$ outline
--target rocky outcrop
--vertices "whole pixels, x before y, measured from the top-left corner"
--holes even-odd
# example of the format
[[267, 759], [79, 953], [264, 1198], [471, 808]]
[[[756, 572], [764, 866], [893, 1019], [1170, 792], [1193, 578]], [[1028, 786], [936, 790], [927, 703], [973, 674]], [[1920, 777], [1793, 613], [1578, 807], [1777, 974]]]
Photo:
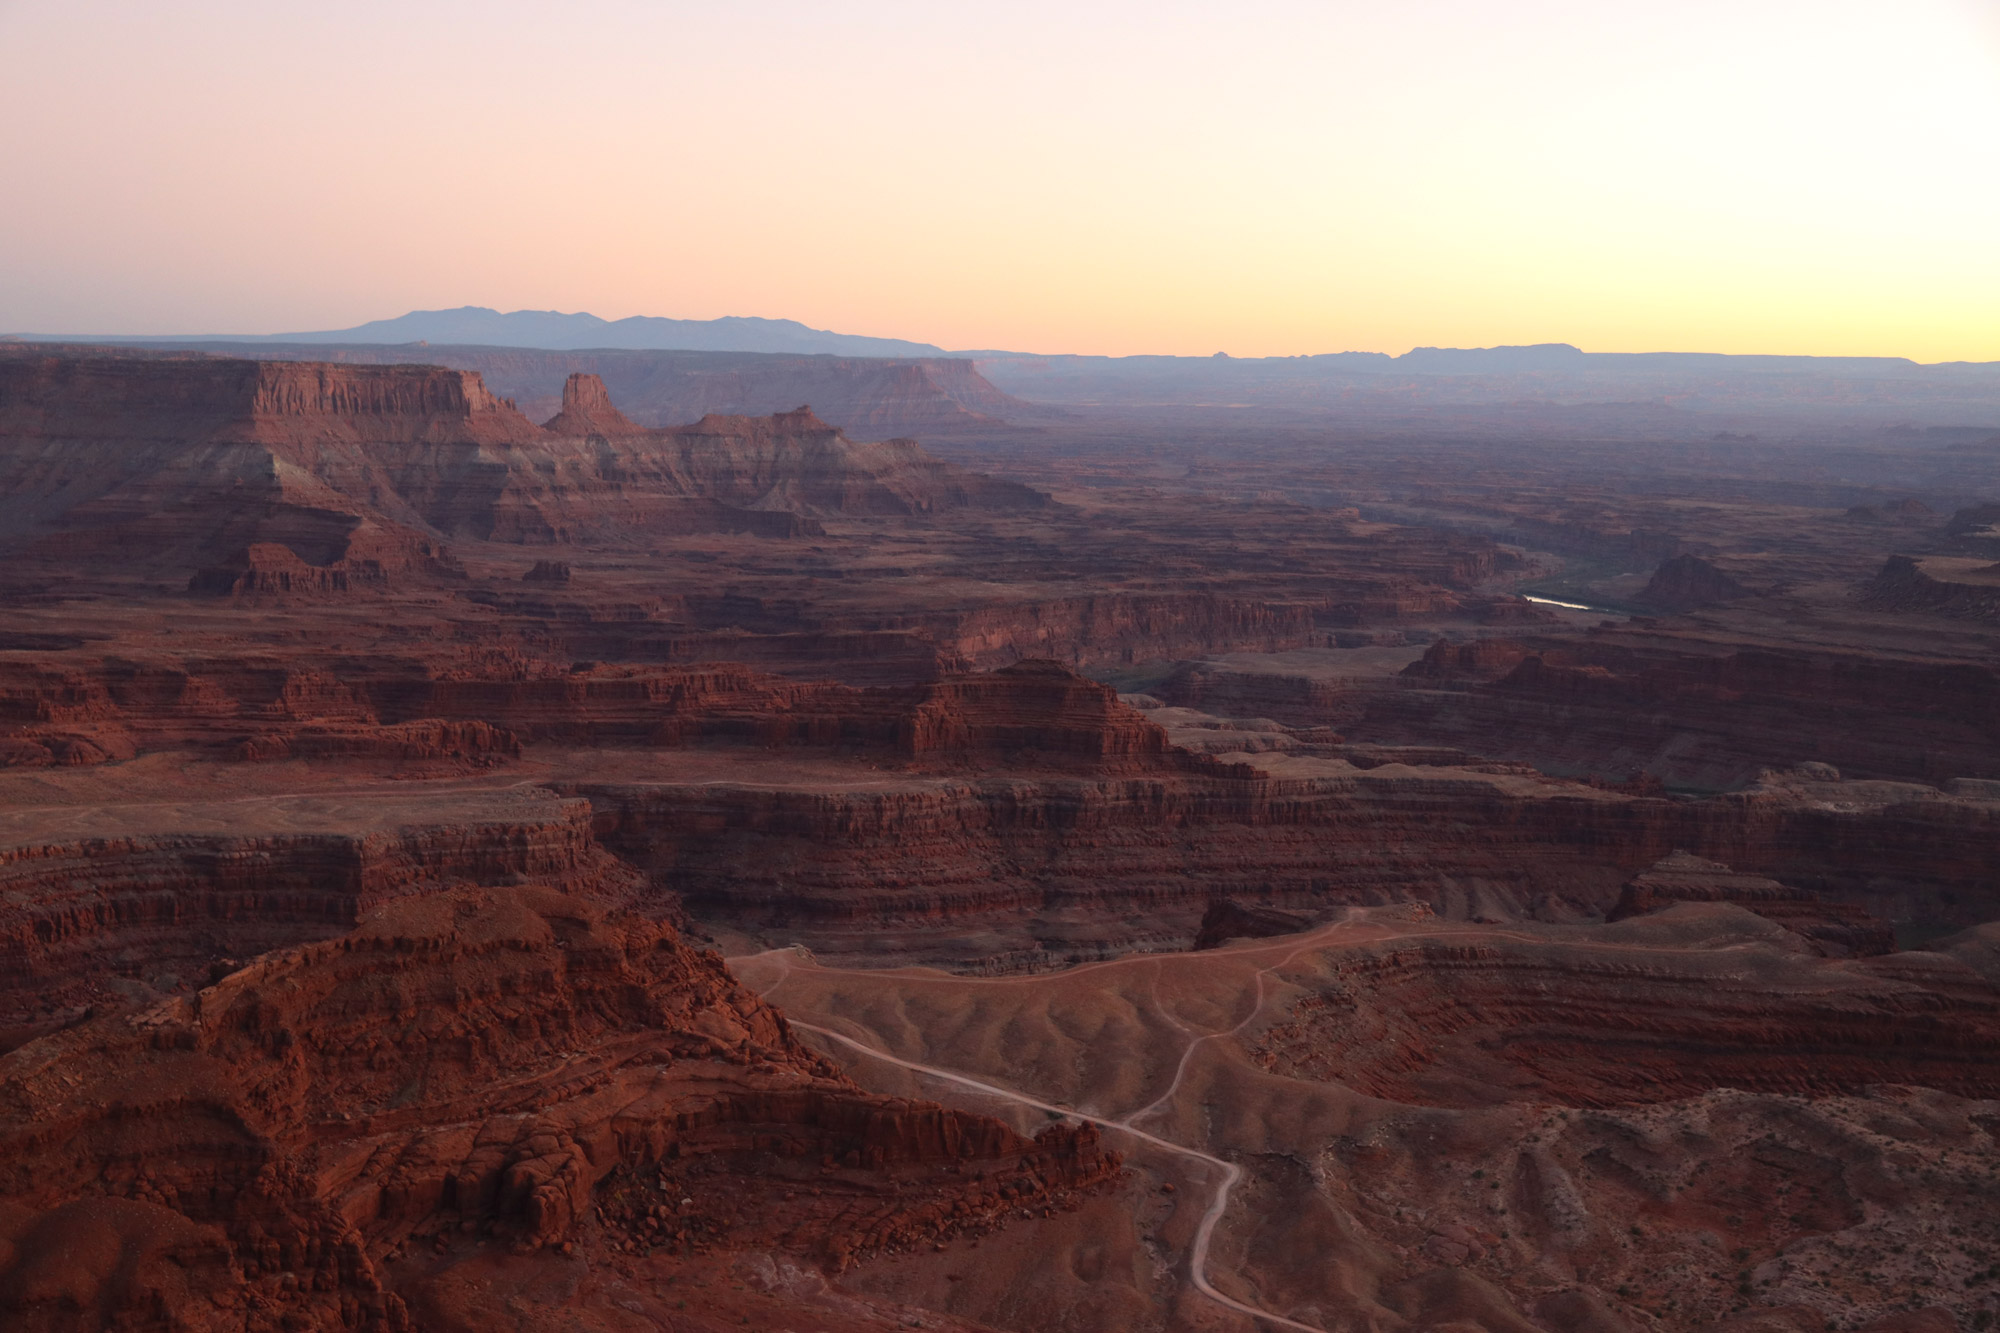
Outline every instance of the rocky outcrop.
[[1467, 679], [1492, 680], [1505, 676], [1530, 655], [1533, 650], [1523, 644], [1500, 638], [1483, 638], [1464, 643], [1455, 643], [1441, 639], [1432, 645], [1418, 662], [1413, 663], [1401, 673], [1405, 678], [1444, 681]]
[[[259, 348], [262, 355], [350, 364], [424, 363], [471, 371], [538, 420], [558, 408], [566, 379], [580, 373], [601, 379], [632, 419], [649, 428], [682, 424], [709, 414], [766, 415], [800, 402], [811, 402], [824, 418], [854, 438], [871, 440], [995, 426], [1004, 422], [1043, 421], [1062, 414], [1007, 395], [983, 377], [973, 362], [956, 358], [862, 358], [719, 352], [622, 350], [558, 351], [492, 347], [287, 345]], [[242, 349], [216, 344], [206, 350], [234, 355]]]
[[1023, 485], [970, 473], [928, 457], [913, 439], [895, 439], [874, 443], [853, 443], [817, 417], [808, 405], [762, 418], [709, 415], [694, 424], [651, 434], [657, 454], [632, 456], [627, 465], [635, 475], [659, 467], [684, 476], [706, 497], [752, 509], [785, 508], [797, 512], [866, 515], [907, 515], [965, 509], [1035, 509], [1049, 506], [1048, 497]]
[[388, 586], [389, 578], [378, 563], [351, 565], [345, 559], [320, 567], [301, 559], [288, 545], [260, 541], [234, 554], [222, 564], [201, 569], [188, 581], [189, 592], [217, 596], [237, 596], [261, 593], [324, 595]]
[[[608, 913], [577, 894], [534, 887], [467, 889], [398, 901], [367, 914], [343, 937], [269, 954], [202, 990], [44, 1038], [0, 1060], [0, 1206], [14, 1244], [0, 1259], [0, 1306], [18, 1319], [55, 1283], [113, 1324], [218, 1319], [234, 1328], [403, 1329], [413, 1325], [387, 1259], [416, 1244], [616, 1247], [780, 1247], [835, 1266], [882, 1244], [949, 1233], [952, 1226], [1107, 1179], [1118, 1167], [1091, 1130], [1054, 1125], [1032, 1141], [978, 1115], [863, 1093], [790, 1036], [782, 1019], [738, 986], [713, 954], [695, 954], [665, 924]], [[697, 1179], [671, 1234], [609, 1235], [595, 1220], [597, 1187], [614, 1173], [668, 1167]], [[95, 1246], [127, 1218], [147, 1239], [136, 1266], [180, 1271], [167, 1285], [62, 1267], [61, 1236], [76, 1233], [80, 1208]], [[785, 1176], [820, 1182], [802, 1202]]]
[[188, 591], [196, 595], [235, 598], [269, 595], [318, 599], [351, 592], [381, 592], [409, 575], [464, 579], [464, 571], [445, 546], [405, 530], [364, 521], [357, 522], [339, 545], [326, 548], [309, 560], [283, 541], [258, 541], [234, 552], [215, 565], [198, 569], [188, 582]]
[[1750, 590], [1705, 559], [1692, 554], [1680, 554], [1662, 562], [1636, 600], [1647, 606], [1673, 611], [1686, 611], [1751, 596]]
[[[1208, 758], [1173, 749], [1161, 728], [1102, 686], [1048, 662], [876, 688], [792, 680], [734, 666], [676, 669], [510, 662], [443, 670], [415, 659], [348, 659], [335, 671], [262, 660], [0, 669], [0, 735], [10, 762], [49, 766], [169, 749], [337, 764], [478, 767], [512, 759], [516, 746], [720, 749], [747, 756], [788, 747], [875, 765], [864, 783], [712, 779], [697, 787], [570, 785], [597, 803], [615, 847], [673, 890], [739, 922], [817, 921], [835, 933], [894, 918], [922, 921], [925, 938], [943, 938], [963, 916], [1022, 922], [1037, 909], [1070, 914], [1077, 939], [1189, 940], [1217, 896], [1290, 908], [1411, 897], [1453, 914], [1605, 913], [1632, 877], [1677, 847], [1890, 917], [1971, 924], [1999, 867], [1993, 805], [1972, 778], [1952, 788], [1849, 781], [1822, 767], [1774, 772], [1733, 794], [1702, 801], [1665, 800], [1655, 786], [1584, 785], [1452, 748], [1345, 743], [1325, 729], [1278, 736], [1264, 756], [1230, 754], [1230, 732], [1206, 733]], [[1447, 644], [1425, 655], [1426, 670], [1518, 673], [1531, 660], [1503, 646], [1467, 654]], [[1553, 741], [1573, 737], [1589, 713], [1541, 706]], [[1480, 681], [1416, 677], [1453, 700]], [[1467, 725], [1458, 735], [1491, 755], [1494, 736]], [[1403, 695], [1392, 676], [1368, 697]]]
[[1113, 688], [1081, 677], [1057, 662], [1029, 659], [990, 673], [957, 676], [923, 687], [922, 697], [898, 725], [901, 747], [918, 756], [961, 754], [1009, 755], [1034, 761], [1077, 759], [1103, 772], [1131, 763], [1161, 765], [1168, 757], [1166, 733], [1119, 700]]
[[1895, 951], [1892, 927], [1854, 904], [1829, 901], [1763, 876], [1737, 873], [1725, 865], [1677, 851], [1627, 882], [1607, 920], [1617, 921], [1658, 911], [1680, 902], [1723, 902], [1740, 906], [1805, 938], [1823, 955], [1834, 957], [1877, 956]]
[[[938, 617], [926, 628], [930, 637], [977, 666], [997, 666], [1021, 657], [1050, 658], [1074, 664], [1116, 664], [1242, 648], [1258, 651], [1276, 651], [1326, 641], [1329, 636], [1319, 628], [1323, 620], [1346, 618], [1324, 604], [1276, 601], [1192, 592], [1066, 596], [1026, 603], [1004, 602]], [[1433, 605], [1456, 604], [1449, 594], [1434, 588], [1427, 593]]]
[[2000, 624], [2000, 565], [1990, 564], [1983, 559], [1919, 558], [1892, 554], [1863, 593], [1866, 604], [1881, 609], [1931, 614], [1956, 619]]
[[569, 565], [565, 562], [545, 560], [537, 560], [534, 564], [522, 577], [524, 582], [538, 583], [565, 584], [570, 583], [572, 575]]
[[[661, 431], [638, 428], [615, 409], [595, 376], [572, 377], [562, 411], [543, 429], [487, 390], [476, 373], [422, 366], [356, 366], [219, 359], [14, 354], [0, 359], [0, 540], [63, 560], [147, 560], [195, 567], [200, 592], [346, 591], [443, 554], [426, 549], [445, 536], [509, 542], [568, 543], [629, 531], [749, 531], [779, 535], [812, 531], [820, 514], [910, 515], [964, 508], [1031, 508], [1048, 504], [1040, 492], [946, 466], [907, 440], [857, 445], [803, 408], [766, 418], [707, 416], [695, 425]], [[399, 563], [382, 560], [384, 550], [405, 552]]]
[[1310, 928], [1316, 920], [1312, 914], [1238, 902], [1230, 899], [1222, 899], [1211, 904], [1203, 916], [1192, 946], [1197, 951], [1216, 948], [1231, 940], [1262, 938], [1300, 933]]
[[569, 436], [597, 435], [609, 438], [625, 438], [641, 435], [644, 430], [615, 407], [601, 378], [592, 374], [572, 373], [563, 384], [560, 412], [543, 424], [544, 428], [554, 434]]

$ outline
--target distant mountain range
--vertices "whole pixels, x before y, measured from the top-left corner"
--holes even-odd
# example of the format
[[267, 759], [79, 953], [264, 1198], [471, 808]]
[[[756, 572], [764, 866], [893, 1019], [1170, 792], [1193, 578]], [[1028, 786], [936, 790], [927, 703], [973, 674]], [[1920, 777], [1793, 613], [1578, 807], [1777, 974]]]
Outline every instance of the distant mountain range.
[[[742, 317], [694, 320], [639, 316], [610, 321], [591, 314], [523, 310], [504, 313], [490, 308], [470, 306], [446, 310], [418, 311], [345, 329], [265, 335], [199, 335], [199, 341], [254, 345], [282, 343], [399, 345], [419, 343], [560, 350], [599, 349], [674, 350], [808, 354], [897, 358], [941, 355], [943, 350], [928, 343], [818, 331], [794, 320]], [[187, 343], [190, 334], [159, 337], [61, 338], [65, 342]]]
[[1471, 348], [1418, 347], [1404, 353], [1346, 352], [1288, 357], [1242, 358], [1135, 355], [1119, 357], [984, 350], [947, 351], [935, 344], [817, 330], [795, 320], [732, 316], [702, 321], [640, 315], [612, 321], [591, 314], [467, 307], [415, 312], [343, 329], [262, 335], [14, 335], [30, 341], [142, 344], [316, 344], [530, 348], [557, 351], [598, 350], [670, 350], [889, 358], [956, 356], [980, 360], [1023, 359], [1144, 374], [1150, 370], [1207, 368], [1220, 373], [1257, 365], [1281, 371], [1463, 375], [1575, 374], [1581, 372], [1726, 373], [1730, 371], [1894, 374], [1920, 367], [1908, 358], [1676, 353], [1588, 353], [1567, 343]]
[[[1565, 343], [1463, 349], [1421, 346], [1397, 356], [1363, 351], [1291, 357], [1042, 355], [995, 350], [947, 352], [931, 344], [816, 330], [792, 320], [735, 317], [698, 321], [644, 316], [609, 321], [590, 314], [465, 308], [410, 313], [348, 329], [278, 335], [26, 339], [247, 353], [274, 360], [425, 361], [478, 370], [529, 411], [552, 410], [562, 376], [576, 369], [602, 375], [648, 424], [670, 424], [704, 411], [767, 412], [811, 401], [839, 425], [864, 434], [941, 431], [1036, 419], [1034, 408], [1259, 410], [1389, 424], [1478, 418], [1513, 429], [1573, 428], [1647, 434], [1753, 430], [1759, 421], [1788, 420], [1800, 428], [1872, 428], [1902, 424], [2000, 430], [2000, 362], [1921, 364], [1905, 358], [1667, 353], [1589, 353]], [[755, 365], [699, 361], [703, 357], [765, 358]]]

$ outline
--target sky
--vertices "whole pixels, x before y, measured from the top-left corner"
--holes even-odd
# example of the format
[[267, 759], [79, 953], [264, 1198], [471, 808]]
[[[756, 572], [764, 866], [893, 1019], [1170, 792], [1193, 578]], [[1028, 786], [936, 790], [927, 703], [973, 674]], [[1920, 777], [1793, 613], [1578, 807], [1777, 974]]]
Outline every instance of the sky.
[[0, 333], [259, 333], [338, 328], [415, 309], [469, 305], [688, 318], [759, 315], [961, 349], [1247, 356], [1565, 341], [1596, 351], [1773, 352], [2000, 361], [2000, 0], [1646, 0], [1245, 0], [973, 4], [765, 0], [294, 4], [71, 0], [0, 1]]

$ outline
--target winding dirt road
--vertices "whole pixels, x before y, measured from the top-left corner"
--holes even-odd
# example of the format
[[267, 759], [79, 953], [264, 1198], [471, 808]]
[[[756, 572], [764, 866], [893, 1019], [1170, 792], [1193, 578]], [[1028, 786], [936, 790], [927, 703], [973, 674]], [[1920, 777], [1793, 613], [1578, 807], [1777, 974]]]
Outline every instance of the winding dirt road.
[[[819, 1036], [864, 1056], [1055, 1116], [1071, 1116], [1112, 1132], [1128, 1135], [1162, 1151], [1200, 1163], [1214, 1181], [1213, 1194], [1195, 1232], [1188, 1255], [1190, 1280], [1199, 1292], [1221, 1306], [1272, 1326], [1307, 1333], [1326, 1333], [1318, 1326], [1302, 1323], [1246, 1303], [1216, 1289], [1206, 1272], [1214, 1233], [1227, 1211], [1232, 1191], [1242, 1178], [1242, 1169], [1224, 1159], [1141, 1130], [1134, 1123], [1166, 1105], [1180, 1085], [1196, 1049], [1207, 1042], [1236, 1035], [1250, 1025], [1264, 1009], [1265, 978], [1338, 933], [1351, 934], [1358, 912], [1351, 908], [1343, 919], [1273, 946], [1241, 951], [1252, 956], [1278, 952], [1280, 957], [1254, 973], [1255, 995], [1248, 1013], [1229, 1029], [1190, 1036], [1169, 1086], [1150, 1103], [1115, 1120], [1047, 1102], [1022, 1091], [973, 1077], [963, 1072], [904, 1059], [833, 1030], [788, 1016], [790, 1027]], [[726, 959], [732, 968], [752, 960], [777, 960], [783, 965], [780, 975], [759, 993], [768, 1000], [789, 978], [801, 952], [791, 947]], [[1159, 961], [1155, 958], [1131, 957], [1086, 965], [1076, 971]], [[987, 984], [1031, 984], [1035, 978], [968, 978]], [[851, 976], [866, 976], [872, 973], [826, 968]], [[1188, 1030], [1169, 1015], [1175, 1026]]]
[[1220, 1158], [1147, 1133], [1126, 1122], [1106, 1119], [1047, 1103], [1019, 1091], [974, 1078], [955, 1071], [902, 1059], [826, 1028], [788, 1018], [792, 1028], [811, 1032], [869, 1057], [1053, 1115], [1072, 1116], [1111, 1131], [1129, 1135], [1166, 1152], [1197, 1161], [1214, 1170], [1217, 1179], [1213, 1195], [1199, 1223], [1189, 1251], [1190, 1278], [1198, 1291], [1222, 1306], [1273, 1326], [1309, 1333], [1326, 1333], [1323, 1329], [1263, 1310], [1221, 1292], [1210, 1281], [1206, 1272], [1212, 1237], [1227, 1209], [1231, 1191], [1243, 1175], [1239, 1167]]
[[[1204, 956], [1205, 960], [1263, 964], [1245, 979], [1257, 985], [1247, 1014], [1225, 1029], [1199, 1034], [1171, 1014], [1158, 998], [1158, 983], [1154, 983], [1154, 1003], [1166, 1021], [1189, 1036], [1166, 1092], [1116, 1119], [1044, 1101], [1019, 1089], [895, 1055], [837, 1031], [785, 1015], [791, 1026], [871, 1059], [1057, 1117], [1072, 1117], [1198, 1164], [1212, 1183], [1212, 1194], [1188, 1249], [1188, 1275], [1195, 1289], [1216, 1304], [1271, 1326], [1306, 1333], [1324, 1333], [1324, 1329], [1267, 1311], [1216, 1289], [1207, 1273], [1210, 1248], [1230, 1204], [1230, 1194], [1245, 1176], [1234, 1163], [1143, 1130], [1137, 1124], [1171, 1104], [1202, 1044], [1238, 1036], [1258, 1019], [1268, 998], [1267, 979], [1303, 955], [1334, 943], [1383, 943], [1405, 939], [1508, 939], [1533, 946], [1547, 939], [1524, 931], [1469, 931], [1441, 921], [1402, 923], [1367, 919], [1363, 909], [1349, 909], [1343, 918], [1303, 934]], [[913, 980], [896, 969], [842, 969], [818, 964], [806, 950], [795, 946], [726, 958], [732, 969], [776, 964], [779, 973], [757, 992], [771, 1000], [806, 962], [811, 971], [886, 983]], [[954, 987], [1014, 987], [1044, 983], [1047, 977], [956, 977], [925, 972], [921, 983]], [[1160, 967], [1182, 955], [1128, 955], [1068, 969], [1062, 978], [1126, 967]], [[1597, 948], [1619, 951], [1635, 946], [1596, 940]], [[1750, 944], [1724, 945], [1724, 952], [1750, 948]]]

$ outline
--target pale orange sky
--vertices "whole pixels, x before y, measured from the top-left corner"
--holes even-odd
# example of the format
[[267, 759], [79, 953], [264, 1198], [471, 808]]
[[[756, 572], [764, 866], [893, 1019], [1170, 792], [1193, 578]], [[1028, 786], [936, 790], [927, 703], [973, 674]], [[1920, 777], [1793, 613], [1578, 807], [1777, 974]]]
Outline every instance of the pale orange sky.
[[468, 304], [700, 318], [749, 313], [957, 348], [1258, 355], [1565, 340], [1598, 351], [1695, 350], [2000, 359], [2000, 0], [1586, 2], [1415, 0], [1386, 3], [666, 3], [301, 5], [0, 0], [0, 332], [265, 332], [337, 328], [414, 309]]

